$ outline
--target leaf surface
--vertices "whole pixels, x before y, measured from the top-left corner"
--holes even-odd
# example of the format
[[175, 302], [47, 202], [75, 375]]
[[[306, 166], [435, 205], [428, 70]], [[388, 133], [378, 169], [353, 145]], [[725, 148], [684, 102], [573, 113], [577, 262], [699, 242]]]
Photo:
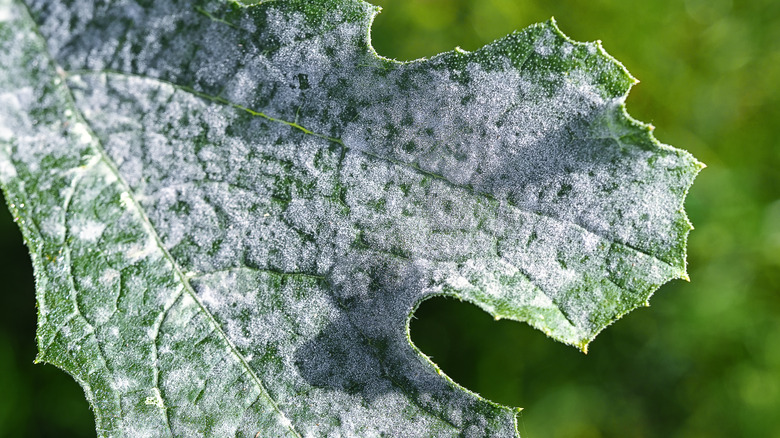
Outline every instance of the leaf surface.
[[596, 43], [573, 43], [551, 22], [528, 27], [472, 53], [457, 50], [406, 64], [379, 57], [370, 46], [370, 24], [379, 8], [357, 0], [267, 1], [245, 4], [227, 1], [172, 1], [0, 0], [0, 182], [30, 249], [37, 280], [39, 360], [61, 366], [82, 385], [95, 413], [99, 436], [516, 436], [515, 409], [496, 405], [456, 385], [410, 343], [408, 318], [423, 299], [444, 294], [474, 303], [496, 317], [526, 322], [558, 340], [584, 349], [600, 330], [649, 299], [658, 286], [685, 275], [685, 245], [690, 226], [681, 205], [701, 164], [685, 152], [657, 143], [648, 127], [625, 114], [624, 100], [635, 80]]

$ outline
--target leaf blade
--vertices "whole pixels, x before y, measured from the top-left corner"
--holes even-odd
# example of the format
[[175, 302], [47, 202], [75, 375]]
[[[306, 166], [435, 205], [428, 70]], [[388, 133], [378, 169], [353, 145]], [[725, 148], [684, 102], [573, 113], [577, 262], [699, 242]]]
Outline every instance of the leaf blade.
[[[147, 7], [59, 11], [49, 2], [31, 1], [31, 7], [75, 97], [74, 114], [82, 114], [106, 149], [106, 165], [115, 169], [125, 197], [146, 222], [148, 236], [169, 261], [173, 277], [207, 321], [200, 332], [216, 329], [239, 363], [235, 374], [269, 376], [268, 402], [247, 425], [234, 408], [208, 419], [180, 413], [188, 408], [175, 406], [166, 422], [171, 429], [218, 435], [218, 421], [250, 437], [252, 428], [290, 427], [319, 434], [385, 432], [408, 434], [452, 435], [459, 432], [508, 436], [517, 432], [512, 410], [485, 401], [437, 375], [437, 369], [409, 343], [407, 318], [423, 298], [446, 293], [473, 302], [494, 315], [528, 322], [557, 339], [583, 348], [605, 326], [646, 300], [661, 283], [685, 276], [684, 245], [690, 226], [682, 208], [683, 198], [700, 165], [686, 153], [658, 144], [647, 127], [626, 116], [623, 101], [634, 79], [597, 45], [573, 44], [551, 23], [534, 26], [471, 54], [458, 51], [411, 63], [398, 63], [375, 56], [367, 34], [376, 9], [362, 2], [267, 2], [251, 7], [210, 1], [172, 13], [166, 1]], [[166, 400], [189, 400], [197, 411], [203, 393], [156, 385], [135, 402], [166, 409]], [[155, 252], [140, 244], [106, 251], [130, 256], [130, 267]], [[89, 221], [63, 230], [87, 240], [99, 234]], [[176, 300], [154, 311], [162, 328]], [[71, 294], [73, 303], [106, 293], [84, 291]], [[277, 401], [288, 417], [265, 419]], [[127, 423], [105, 428], [121, 435], [132, 422], [128, 415]], [[3, 170], [22, 167], [6, 165], [19, 150], [4, 155]], [[135, 18], [110, 27], [124, 13]], [[172, 322], [193, 317], [183, 309]], [[304, 302], [323, 315], [311, 318]], [[78, 376], [78, 364], [62, 365]], [[134, 240], [118, 232], [113, 241]], [[615, 203], [629, 215], [612, 213]], [[102, 218], [96, 227], [118, 222]], [[42, 322], [42, 337], [52, 327]], [[264, 352], [256, 362], [245, 358]]]

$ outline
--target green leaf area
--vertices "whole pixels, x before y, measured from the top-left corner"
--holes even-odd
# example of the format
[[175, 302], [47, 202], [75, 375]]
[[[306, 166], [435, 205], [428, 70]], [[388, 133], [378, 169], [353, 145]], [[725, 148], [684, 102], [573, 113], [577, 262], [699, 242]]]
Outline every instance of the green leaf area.
[[472, 302], [496, 317], [526, 322], [557, 340], [584, 349], [599, 331], [632, 309], [645, 305], [652, 292], [670, 279], [685, 278], [685, 245], [690, 226], [682, 207], [687, 190], [702, 165], [687, 153], [656, 142], [649, 127], [628, 117], [623, 102], [635, 79], [596, 43], [573, 43], [550, 21], [514, 33], [472, 53], [460, 49], [405, 64], [378, 56], [370, 44], [370, 25], [379, 8], [358, 0], [271, 0], [248, 4], [216, 0], [26, 0], [0, 0], [0, 184], [30, 249], [37, 281], [39, 360], [57, 365], [80, 382], [94, 411], [99, 436], [307, 437], [312, 436], [517, 436], [516, 409], [494, 404], [452, 382], [409, 341], [409, 317], [422, 300], [441, 294]]

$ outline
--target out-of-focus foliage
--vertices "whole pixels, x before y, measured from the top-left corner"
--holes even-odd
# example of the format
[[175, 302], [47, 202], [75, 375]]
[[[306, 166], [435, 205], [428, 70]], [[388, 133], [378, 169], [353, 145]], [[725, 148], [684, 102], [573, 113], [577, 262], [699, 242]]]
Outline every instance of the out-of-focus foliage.
[[[780, 56], [780, 3], [773, 0], [708, 0], [621, 2], [614, 1], [436, 0], [373, 0], [385, 8], [374, 24], [373, 39], [379, 54], [400, 59], [428, 56], [458, 45], [470, 51], [513, 30], [555, 16], [562, 30], [576, 40], [602, 40], [606, 49], [642, 81], [628, 98], [628, 111], [639, 120], [652, 121], [658, 128], [654, 134], [663, 142], [687, 149], [707, 164], [690, 193], [686, 208], [696, 228], [689, 239], [689, 283], [678, 281], [663, 287], [651, 301], [653, 310], [637, 310], [603, 333], [592, 345], [588, 357], [527, 327], [513, 322], [496, 322], [471, 305], [438, 299], [424, 304], [412, 326], [413, 340], [459, 383], [502, 403], [527, 407], [520, 428], [524, 438], [575, 437], [780, 437], [780, 301]], [[31, 269], [18, 230], [0, 208], [0, 261], [3, 271], [3, 303], [0, 318], [0, 436], [94, 436], [92, 417], [80, 389], [67, 375], [49, 366], [34, 365], [34, 300]]]

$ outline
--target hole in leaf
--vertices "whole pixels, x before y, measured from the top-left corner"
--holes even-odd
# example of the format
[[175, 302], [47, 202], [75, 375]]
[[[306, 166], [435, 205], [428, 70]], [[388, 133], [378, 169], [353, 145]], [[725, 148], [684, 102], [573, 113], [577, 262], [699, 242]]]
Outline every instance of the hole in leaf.
[[535, 0], [524, 1], [506, 0], [498, 0], [486, 2], [459, 0], [372, 0], [370, 2], [383, 8], [382, 12], [375, 18], [372, 30], [372, 44], [380, 55], [401, 60], [409, 60], [433, 56], [439, 53], [452, 50], [457, 46], [469, 51], [475, 50], [496, 39], [534, 23], [546, 21], [552, 16], [560, 17], [567, 15], [567, 6]]
[[[568, 437], [593, 436], [607, 437], [644, 436], [669, 436], [684, 419], [684, 409], [672, 404], [659, 406], [657, 401], [666, 399], [677, 389], [674, 385], [684, 377], [684, 363], [671, 364], [668, 357], [657, 353], [664, 348], [652, 337], [657, 328], [652, 312], [635, 311], [617, 324], [599, 335], [595, 348], [586, 356], [575, 348], [555, 341], [524, 323], [507, 320], [495, 321], [492, 316], [472, 304], [445, 297], [434, 297], [422, 303], [411, 319], [410, 330], [413, 343], [457, 383], [489, 400], [508, 406], [525, 408], [518, 419], [521, 436], [534, 438], [551, 436]], [[629, 427], [644, 434], [625, 434]]]
[[[413, 343], [456, 382], [490, 400], [508, 406], [531, 406], [533, 389], [550, 374], [558, 374], [572, 371], [582, 354], [573, 348], [557, 343], [524, 323], [506, 320], [497, 321], [490, 315], [474, 305], [445, 297], [435, 297], [422, 303], [412, 318], [410, 329]], [[552, 355], [557, 355], [571, 365], [552, 370], [539, 361]]]

